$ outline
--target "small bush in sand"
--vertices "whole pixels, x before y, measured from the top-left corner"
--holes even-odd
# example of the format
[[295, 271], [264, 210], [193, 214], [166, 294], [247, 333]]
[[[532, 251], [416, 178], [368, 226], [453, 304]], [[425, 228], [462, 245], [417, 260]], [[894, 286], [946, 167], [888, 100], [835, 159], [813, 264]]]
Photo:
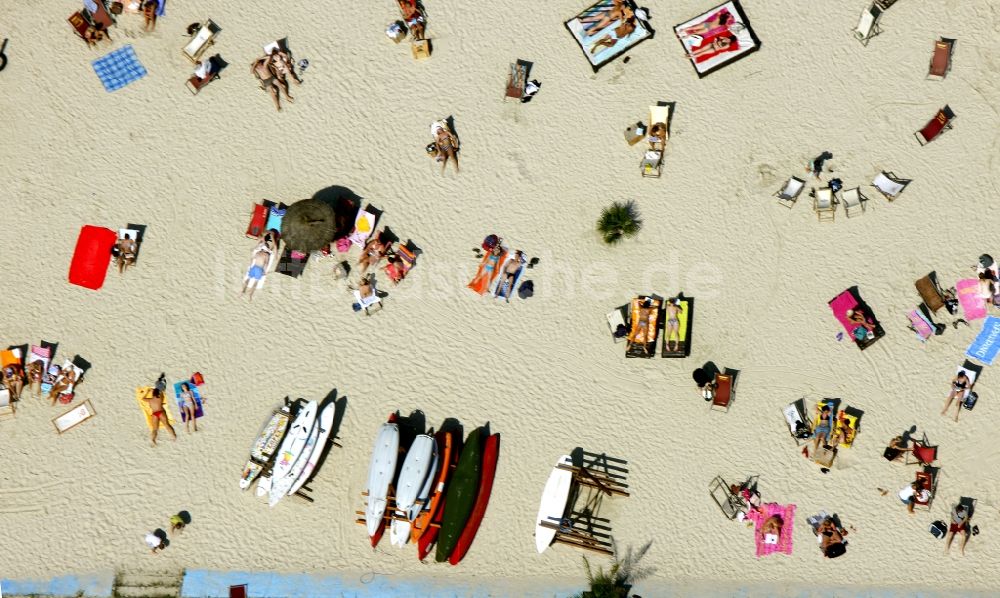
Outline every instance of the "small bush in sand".
[[641, 230], [642, 222], [638, 210], [633, 201], [623, 202], [616, 201], [602, 211], [596, 227], [605, 242], [610, 245], [614, 245], [627, 237], [632, 238]]

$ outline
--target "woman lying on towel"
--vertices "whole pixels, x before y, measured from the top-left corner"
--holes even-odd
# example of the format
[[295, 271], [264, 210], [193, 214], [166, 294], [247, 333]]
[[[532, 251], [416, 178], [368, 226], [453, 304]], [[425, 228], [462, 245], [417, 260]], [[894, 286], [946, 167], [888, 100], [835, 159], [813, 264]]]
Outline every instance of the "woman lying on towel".
[[736, 51], [740, 49], [740, 45], [736, 36], [728, 33], [723, 34], [712, 38], [693, 48], [689, 52], [689, 56], [694, 62], [699, 63], [706, 61], [722, 53]]
[[[277, 76], [274, 72], [270, 64], [270, 56], [265, 56], [258, 59], [251, 64], [251, 73], [255, 75], [259, 80], [262, 89], [268, 92], [271, 96], [277, 110], [281, 112], [280, 97], [280, 89]], [[288, 97], [288, 102], [294, 102], [293, 98]]]
[[584, 25], [584, 32], [587, 36], [591, 36], [618, 21], [623, 21], [633, 17], [633, 12], [631, 8], [624, 0], [612, 0], [610, 6], [602, 7], [593, 13], [582, 16], [578, 19], [580, 23]]
[[64, 369], [50, 390], [49, 397], [52, 405], [54, 406], [60, 394], [66, 392], [72, 388], [77, 379], [76, 372], [72, 367]]
[[373, 235], [363, 248], [362, 254], [357, 263], [361, 267], [360, 274], [364, 275], [369, 268], [377, 266], [380, 261], [390, 252], [392, 243], [386, 242], [381, 241], [382, 231]]
[[855, 336], [855, 340], [862, 340], [866, 338], [871, 338], [874, 334], [875, 324], [868, 321], [862, 309], [859, 307], [852, 309], [848, 309], [845, 313], [847, 320], [853, 324], [852, 334]]
[[480, 294], [485, 294], [490, 284], [495, 278], [494, 272], [496, 272], [500, 265], [501, 258], [505, 254], [503, 246], [499, 242], [493, 246], [486, 258], [483, 262], [476, 276], [467, 286], [471, 289]]
[[596, 54], [604, 47], [610, 48], [615, 46], [620, 40], [625, 38], [632, 34], [637, 28], [635, 15], [633, 15], [623, 20], [611, 33], [605, 35], [592, 46], [591, 50], [591, 54]]
[[[784, 522], [783, 518], [779, 515], [773, 515], [765, 520], [760, 529], [760, 534], [761, 538], [765, 543], [774, 544], [778, 544], [779, 543]], [[770, 542], [768, 536], [773, 536], [773, 537]]]
[[454, 159], [456, 173], [460, 171], [457, 156], [459, 145], [457, 138], [452, 132], [446, 121], [437, 121], [431, 125], [431, 130], [434, 141], [434, 151], [437, 161], [442, 162], [442, 172], [444, 171], [449, 159]]
[[819, 444], [822, 440], [824, 446], [831, 446], [832, 426], [833, 422], [830, 407], [825, 404], [821, 409], [819, 417], [814, 428], [814, 452], [818, 451]]
[[41, 385], [44, 374], [43, 363], [42, 361], [35, 361], [28, 364], [27, 363], [26, 374], [28, 385], [35, 397], [39, 397], [41, 393]]
[[703, 38], [708, 37], [714, 37], [723, 32], [728, 30], [730, 25], [735, 21], [728, 8], [724, 8], [703, 21], [686, 28], [677, 31], [677, 35], [682, 38], [687, 37], [698, 36]]
[[826, 558], [835, 558], [846, 552], [846, 542], [843, 537], [847, 535], [845, 530], [838, 528], [833, 518], [827, 517], [816, 527], [816, 532], [820, 537], [820, 548]]
[[15, 400], [19, 400], [24, 383], [24, 378], [19, 366], [12, 363], [3, 368], [2, 372], [4, 384], [10, 392], [11, 399]]

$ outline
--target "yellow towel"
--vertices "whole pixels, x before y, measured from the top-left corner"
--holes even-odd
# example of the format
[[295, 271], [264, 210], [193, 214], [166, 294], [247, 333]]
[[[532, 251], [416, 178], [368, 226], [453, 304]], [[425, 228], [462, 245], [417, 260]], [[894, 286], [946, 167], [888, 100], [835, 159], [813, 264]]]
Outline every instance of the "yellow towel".
[[[153, 430], [154, 425], [152, 411], [149, 402], [144, 399], [152, 397], [153, 387], [139, 387], [136, 391], [136, 400], [140, 407], [144, 415], [149, 430]], [[163, 409], [171, 426], [175, 425], [175, 420], [169, 408], [168, 399], [164, 395]], [[159, 419], [159, 425], [162, 429], [164, 423]]]

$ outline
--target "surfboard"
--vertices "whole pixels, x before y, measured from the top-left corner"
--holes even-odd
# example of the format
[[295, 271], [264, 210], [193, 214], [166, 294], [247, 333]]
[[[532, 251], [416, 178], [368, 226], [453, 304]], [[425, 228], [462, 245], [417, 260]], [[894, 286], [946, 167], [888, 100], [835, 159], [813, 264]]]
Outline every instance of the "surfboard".
[[285, 476], [278, 478], [272, 478], [272, 485], [269, 492], [269, 506], [273, 507], [285, 496], [289, 494], [290, 487], [295, 484], [305, 467], [317, 441], [320, 430], [319, 422], [317, 417], [311, 430], [306, 443], [303, 447], [299, 456], [292, 467]]
[[453, 433], [446, 431], [439, 431], [436, 436], [439, 466], [437, 471], [436, 478], [429, 500], [414, 519], [411, 525], [411, 542], [417, 542], [430, 527], [431, 523], [438, 511], [445, 492], [447, 481], [456, 464], [458, 452], [457, 448], [453, 448]]
[[384, 516], [387, 505], [387, 498], [390, 485], [394, 479], [399, 449], [399, 430], [396, 423], [387, 422], [381, 426], [377, 435], [373, 449], [369, 470], [367, 487], [368, 497], [365, 514], [366, 527], [370, 538], [374, 539], [384, 526]]
[[407, 512], [407, 519], [412, 523], [418, 515], [427, 505], [437, 476], [440, 456], [438, 450], [437, 438], [435, 438], [434, 446], [432, 451], [431, 464], [424, 483], [418, 494], [414, 503]]
[[556, 535], [556, 530], [540, 526], [542, 522], [554, 523], [558, 525], [561, 521], [565, 511], [572, 483], [572, 471], [557, 468], [559, 465], [572, 466], [572, 458], [567, 455], [563, 455], [552, 470], [544, 487], [536, 520], [535, 536], [537, 553], [542, 553], [549, 547]]
[[325, 450], [332, 430], [333, 421], [336, 409], [333, 401], [330, 401], [320, 412], [317, 422], [318, 436], [311, 452], [306, 459], [303, 469], [295, 482], [288, 491], [288, 495], [294, 494], [308, 481]]
[[[280, 448], [275, 456], [275, 461], [271, 472], [269, 493], [274, 490], [275, 482], [287, 476], [297, 461], [301, 456], [308, 442], [316, 420], [317, 405], [316, 401], [308, 401], [302, 408], [286, 434]], [[261, 487], [259, 482], [258, 487], [258, 495], [261, 495]]]
[[403, 547], [409, 538], [410, 528], [410, 521], [408, 514], [414, 503], [428, 476], [435, 444], [434, 438], [426, 434], [421, 434], [415, 438], [408, 452], [395, 487], [395, 511], [390, 527], [390, 540], [393, 545]]
[[275, 411], [265, 423], [253, 444], [250, 451], [250, 458], [244, 468], [240, 483], [241, 490], [247, 490], [264, 468], [284, 436], [291, 418], [291, 408], [287, 405]]

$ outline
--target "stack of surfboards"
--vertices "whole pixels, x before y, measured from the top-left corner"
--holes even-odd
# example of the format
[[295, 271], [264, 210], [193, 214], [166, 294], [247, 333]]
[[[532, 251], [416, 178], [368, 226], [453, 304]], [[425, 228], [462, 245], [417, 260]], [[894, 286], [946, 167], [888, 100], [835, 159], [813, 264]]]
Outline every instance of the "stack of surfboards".
[[413, 440], [400, 465], [401, 448], [396, 414], [392, 414], [377, 434], [369, 470], [366, 507], [364, 517], [372, 547], [378, 544], [388, 523], [391, 544], [402, 547], [409, 541], [418, 544], [418, 557], [423, 560], [437, 541], [436, 560], [457, 564], [464, 556], [476, 535], [490, 497], [499, 448], [499, 434], [483, 437], [483, 429], [478, 428], [470, 434], [463, 450], [459, 450], [452, 431], [439, 431], [436, 435], [420, 434]]
[[310, 479], [330, 440], [336, 405], [332, 399], [319, 404], [315, 401], [304, 402], [300, 400], [275, 412], [265, 424], [251, 448], [251, 455], [241, 478], [240, 487], [245, 490], [257, 479], [257, 496], [268, 496], [270, 506], [275, 506], [283, 497], [296, 493]]

